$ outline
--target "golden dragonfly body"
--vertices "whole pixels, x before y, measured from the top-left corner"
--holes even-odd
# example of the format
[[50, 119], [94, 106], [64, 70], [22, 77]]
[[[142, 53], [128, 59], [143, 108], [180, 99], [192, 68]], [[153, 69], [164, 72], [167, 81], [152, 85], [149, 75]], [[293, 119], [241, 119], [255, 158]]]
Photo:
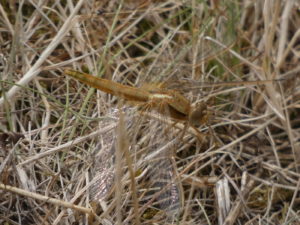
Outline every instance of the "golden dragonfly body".
[[83, 83], [107, 93], [120, 97], [126, 100], [134, 102], [141, 105], [145, 108], [155, 108], [158, 112], [162, 114], [166, 114], [173, 119], [181, 121], [186, 121], [193, 125], [197, 125], [201, 123], [203, 115], [203, 104], [199, 107], [193, 107], [189, 100], [187, 99], [177, 91], [164, 88], [163, 85], [145, 85], [139, 88], [121, 84], [113, 81], [96, 77], [89, 74], [67, 69], [65, 70], [65, 74], [74, 78], [78, 80]]
[[[93, 76], [89, 74], [73, 70], [65, 69], [65, 74], [74, 78], [83, 83], [109, 94], [111, 94], [142, 106], [145, 110], [150, 109], [155, 109], [161, 114], [168, 116], [177, 121], [188, 122], [189, 125], [193, 127], [203, 124], [207, 119], [207, 108], [205, 103], [197, 104], [194, 105], [178, 91], [165, 88], [164, 84], [148, 84], [141, 87], [134, 87], [122, 84], [106, 79]], [[233, 86], [240, 85], [245, 86], [250, 85], [260, 85], [269, 83], [275, 81], [282, 81], [280, 80], [263, 80], [259, 81], [252, 81], [230, 82], [224, 82], [212, 84], [201, 84], [200, 86], [210, 85], [211, 86]]]

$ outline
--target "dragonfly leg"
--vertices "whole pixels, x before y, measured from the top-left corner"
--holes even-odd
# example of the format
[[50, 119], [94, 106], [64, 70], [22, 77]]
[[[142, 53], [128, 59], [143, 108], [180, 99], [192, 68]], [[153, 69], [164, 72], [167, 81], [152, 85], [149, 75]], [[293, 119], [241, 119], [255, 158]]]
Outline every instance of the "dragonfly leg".
[[183, 141], [183, 139], [185, 134], [187, 130], [189, 125], [188, 124], [186, 121], [184, 124], [184, 126], [179, 137], [179, 139], [182, 143]]
[[195, 131], [195, 134], [199, 140], [201, 142], [205, 141], [205, 139], [207, 135], [201, 132], [195, 127], [191, 125], [190, 124], [191, 128]]

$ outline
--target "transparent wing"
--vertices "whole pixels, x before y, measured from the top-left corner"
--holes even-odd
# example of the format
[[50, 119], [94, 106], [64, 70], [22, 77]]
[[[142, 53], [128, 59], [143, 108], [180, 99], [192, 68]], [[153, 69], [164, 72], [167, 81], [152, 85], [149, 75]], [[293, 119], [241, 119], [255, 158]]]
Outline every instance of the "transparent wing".
[[[114, 155], [115, 151], [114, 140], [115, 139], [114, 132], [114, 128], [108, 132], [103, 134], [102, 138], [102, 142], [97, 144], [94, 150], [98, 151], [95, 156], [93, 165], [91, 173], [92, 179], [89, 190], [90, 197], [91, 201], [99, 201], [105, 198], [110, 191], [113, 186], [114, 180], [114, 163], [115, 159]], [[117, 110], [113, 110], [110, 115], [111, 119], [109, 120], [105, 120], [100, 122], [100, 128], [105, 127], [111, 123], [117, 120]]]
[[148, 153], [144, 160], [148, 163], [148, 173], [146, 177], [149, 178], [148, 191], [143, 200], [146, 205], [151, 205], [151, 207], [162, 211], [166, 214], [168, 220], [174, 220], [179, 214], [182, 200], [181, 197], [181, 188], [176, 169], [174, 155], [178, 141], [176, 136], [176, 131], [170, 128], [170, 126], [167, 122], [167, 117], [158, 116], [161, 117], [160, 121], [156, 121], [155, 119], [150, 120], [148, 125], [150, 137], [150, 141]]
[[[133, 112], [126, 108], [125, 113], [127, 134], [130, 144], [130, 153], [134, 163], [134, 167], [137, 171], [140, 170], [147, 176], [137, 176], [136, 180], [138, 191], [138, 196], [141, 210], [140, 212], [142, 217], [145, 211], [149, 208], [155, 209], [161, 211], [169, 219], [174, 219], [178, 214], [181, 204], [179, 183], [174, 169], [176, 168], [173, 157], [175, 142], [173, 129], [167, 129], [168, 126], [159, 121]], [[100, 150], [95, 159], [95, 164], [93, 168], [92, 179], [89, 191], [91, 200], [96, 201], [104, 199], [111, 191], [114, 183], [115, 175], [115, 148], [114, 144], [115, 140], [115, 131], [113, 130], [102, 137], [103, 141], [108, 143], [102, 143], [97, 146]], [[112, 116], [117, 119], [117, 109]]]
[[151, 166], [149, 174], [150, 180], [150, 191], [147, 197], [148, 201], [153, 203], [152, 206], [157, 209], [162, 210], [166, 213], [168, 219], [173, 220], [177, 217], [181, 207], [181, 197], [179, 184], [177, 180], [177, 175], [174, 169], [174, 163], [172, 162], [172, 158], [158, 157], [150, 164]]
[[[95, 159], [95, 165], [93, 169], [92, 176], [93, 177], [89, 191], [90, 193], [90, 199], [93, 201], [99, 201], [105, 198], [110, 191], [113, 186], [114, 178], [114, 169], [113, 167], [115, 158], [114, 155], [114, 147], [113, 143], [109, 149], [109, 147], [105, 148], [102, 148], [103, 151], [96, 156]], [[100, 148], [99, 143], [96, 148]]]

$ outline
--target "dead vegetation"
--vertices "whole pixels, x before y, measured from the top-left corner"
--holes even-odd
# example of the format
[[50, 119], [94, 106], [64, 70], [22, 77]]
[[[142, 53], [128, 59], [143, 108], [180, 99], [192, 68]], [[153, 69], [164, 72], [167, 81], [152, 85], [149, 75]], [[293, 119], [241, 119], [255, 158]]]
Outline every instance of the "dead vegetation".
[[[0, 224], [227, 224], [299, 224], [300, 148], [299, 116], [300, 98], [299, 78], [300, 30], [300, 3], [292, 0], [278, 1], [152, 1], [148, 0], [100, 1], [87, 0], [67, 1], [0, 1], [0, 70], [1, 74], [0, 93], [0, 175]], [[175, 124], [166, 118], [133, 109], [121, 108], [125, 103], [110, 95], [96, 91], [65, 76], [62, 72], [67, 67], [87, 72], [128, 85], [139, 86], [151, 82], [164, 82], [169, 88], [178, 90], [192, 102], [207, 105], [202, 125], [196, 129], [206, 137], [202, 140], [194, 129], [184, 129], [184, 124]], [[253, 84], [247, 83], [229, 86], [222, 82], [274, 80], [263, 84]], [[156, 185], [160, 185], [160, 190], [151, 190]], [[119, 122], [120, 111], [123, 119]]]

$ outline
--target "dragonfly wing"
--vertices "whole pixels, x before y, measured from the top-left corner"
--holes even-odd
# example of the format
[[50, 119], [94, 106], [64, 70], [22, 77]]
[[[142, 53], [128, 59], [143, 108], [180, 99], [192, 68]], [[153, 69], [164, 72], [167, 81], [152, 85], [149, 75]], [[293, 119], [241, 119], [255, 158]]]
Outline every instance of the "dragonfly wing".
[[150, 195], [150, 200], [153, 199], [155, 200], [153, 205], [157, 208], [166, 212], [167, 216], [170, 218], [174, 218], [178, 215], [181, 206], [180, 191], [179, 185], [176, 181], [176, 175], [174, 171], [173, 162], [172, 164], [172, 159], [164, 158], [158, 158], [156, 162], [152, 163], [152, 171], [150, 172], [150, 176], [152, 181], [151, 188], [155, 191], [152, 191]]
[[[178, 215], [181, 208], [181, 190], [179, 181], [178, 177], [176, 173], [176, 168], [173, 156], [177, 141], [174, 134], [175, 130], [168, 127], [167, 123], [161, 122], [156, 121], [155, 124], [152, 120], [150, 127], [150, 132], [152, 136], [149, 147], [151, 152], [149, 153], [152, 154], [146, 157], [150, 160], [149, 167], [149, 171], [148, 175], [150, 182], [149, 191], [146, 195], [146, 202], [151, 202], [153, 207], [162, 211], [167, 215], [168, 220], [174, 220]], [[166, 118], [162, 118], [163, 120]]]
[[[96, 149], [98, 152], [95, 157], [91, 175], [92, 179], [89, 189], [90, 197], [91, 201], [100, 201], [104, 199], [108, 195], [112, 188], [114, 183], [115, 175], [115, 148], [116, 138], [115, 129], [108, 132], [103, 134], [102, 139], [103, 141], [96, 146]], [[119, 116], [119, 109], [113, 109], [111, 113], [110, 112], [109, 117], [115, 121], [117, 121]], [[124, 107], [121, 111], [126, 112], [128, 118], [131, 117], [132, 119], [133, 112], [128, 107]], [[126, 122], [126, 130], [131, 130], [133, 125], [132, 120], [128, 119]], [[100, 122], [100, 128], [107, 126], [110, 123], [112, 123], [112, 120], [105, 121], [105, 120]]]
[[[173, 219], [177, 216], [181, 206], [180, 189], [172, 156], [174, 149], [174, 139], [172, 132], [166, 131], [168, 125], [164, 125], [162, 121], [156, 121], [143, 116], [136, 116], [136, 114], [125, 109], [126, 130], [130, 145], [130, 153], [134, 163], [133, 168], [138, 169], [148, 167], [148, 174], [144, 179], [148, 179], [147, 184], [147, 193], [143, 193], [142, 182], [137, 181], [137, 190], [141, 208], [147, 205], [160, 211], [169, 219]], [[93, 201], [97, 201], [101, 200], [107, 196], [111, 190], [113, 186], [115, 178], [115, 137], [115, 131], [113, 130], [103, 136], [103, 141], [108, 142], [105, 148], [100, 146], [101, 149], [95, 160], [94, 170], [90, 188], [90, 197]], [[145, 149], [143, 154], [138, 153], [141, 149]], [[126, 165], [123, 171], [128, 171]], [[149, 138], [144, 138], [147, 134]], [[124, 177], [128, 177], [125, 173]]]
[[[90, 196], [91, 201], [99, 201], [103, 199], [108, 195], [112, 188], [114, 183], [115, 173], [115, 144], [116, 140], [115, 129], [113, 129], [108, 132], [102, 135], [102, 142], [98, 143], [96, 149], [98, 152], [95, 157], [91, 175], [92, 179], [89, 190]], [[117, 122], [119, 117], [119, 109], [113, 109], [109, 115], [110, 120], [104, 120], [100, 122], [100, 129], [108, 125], [113, 122]], [[132, 124], [129, 119], [126, 125], [126, 129], [129, 129]], [[129, 107], [124, 107], [121, 111], [127, 112], [131, 111]]]
[[93, 201], [99, 201], [105, 198], [110, 191], [113, 185], [115, 176], [114, 173], [114, 169], [113, 167], [115, 159], [114, 154], [115, 149], [113, 143], [111, 147], [111, 148], [104, 149], [101, 153], [96, 156], [95, 160], [96, 162], [94, 167], [93, 172], [91, 184], [89, 191], [90, 193], [90, 199]]
[[[95, 149], [97, 152], [94, 159], [94, 163], [91, 170], [91, 175], [92, 179], [89, 190], [90, 198], [93, 201], [99, 201], [105, 198], [110, 191], [113, 186], [114, 180], [114, 175], [115, 147], [113, 143], [115, 138], [114, 133], [114, 128], [108, 132], [102, 135], [102, 142], [98, 143]], [[117, 120], [117, 111], [113, 110], [110, 114], [110, 120], [104, 120], [100, 122], [100, 129], [107, 126], [111, 123]]]

